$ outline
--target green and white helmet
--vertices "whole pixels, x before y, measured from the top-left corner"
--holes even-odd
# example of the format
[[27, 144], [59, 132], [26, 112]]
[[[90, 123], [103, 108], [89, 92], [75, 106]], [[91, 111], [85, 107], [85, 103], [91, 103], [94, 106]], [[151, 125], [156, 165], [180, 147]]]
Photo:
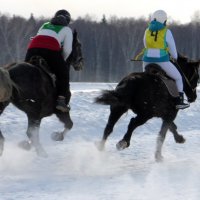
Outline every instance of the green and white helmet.
[[154, 12], [151, 17], [151, 21], [155, 20], [161, 23], [165, 23], [167, 20], [167, 15], [165, 11], [163, 10], [158, 10]]

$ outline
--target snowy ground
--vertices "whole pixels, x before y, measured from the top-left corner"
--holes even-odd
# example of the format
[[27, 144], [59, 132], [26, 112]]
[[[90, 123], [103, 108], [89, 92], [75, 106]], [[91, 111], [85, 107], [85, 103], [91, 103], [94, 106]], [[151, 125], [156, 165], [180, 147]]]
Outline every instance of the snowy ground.
[[50, 137], [52, 131], [62, 129], [62, 125], [55, 116], [48, 117], [42, 121], [40, 133], [42, 143], [48, 154], [48, 158], [39, 158], [33, 150], [27, 152], [21, 149], [17, 146], [18, 142], [26, 138], [25, 132], [27, 123], [26, 115], [11, 105], [9, 105], [1, 116], [0, 125], [2, 131], [6, 139], [4, 153], [0, 160], [0, 200], [114, 200], [200, 200], [200, 194], [200, 99], [200, 89], [199, 92], [199, 99], [188, 109], [179, 112], [176, 122], [179, 131], [186, 139], [186, 144], [176, 144], [173, 139], [171, 133], [168, 134], [163, 148], [164, 163], [155, 163], [154, 156], [156, 138], [160, 128], [161, 123], [160, 119], [153, 119], [149, 121], [144, 125], [136, 130], [132, 138], [130, 147], [123, 151], [117, 151], [115, 147], [116, 143], [122, 138], [127, 128], [128, 123], [132, 114], [130, 111], [121, 118], [117, 124], [113, 133], [109, 138], [104, 152], [99, 152], [93, 143], [101, 138], [109, 113], [109, 106], [95, 105], [92, 100], [97, 96], [100, 89], [107, 89], [115, 86], [115, 84], [97, 83], [72, 83], [71, 116], [74, 122], [74, 127], [68, 134], [63, 142], [53, 142]]

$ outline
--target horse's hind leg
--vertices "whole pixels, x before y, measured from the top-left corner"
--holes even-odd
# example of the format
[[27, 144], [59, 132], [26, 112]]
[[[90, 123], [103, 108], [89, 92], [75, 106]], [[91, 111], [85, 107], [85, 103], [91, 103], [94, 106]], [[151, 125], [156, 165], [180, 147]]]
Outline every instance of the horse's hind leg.
[[24, 141], [19, 144], [22, 147], [27, 150], [29, 150], [32, 146], [35, 147], [36, 152], [38, 156], [45, 157], [47, 157], [47, 154], [40, 143], [39, 138], [39, 131], [41, 120], [39, 119], [34, 119], [30, 117], [28, 117], [28, 126], [27, 131], [26, 133], [29, 139], [29, 141]]
[[114, 126], [121, 116], [126, 112], [127, 112], [128, 109], [124, 106], [111, 106], [110, 109], [110, 113], [108, 121], [106, 127], [105, 127], [103, 136], [101, 141], [100, 142], [96, 142], [96, 145], [99, 150], [103, 150], [105, 146], [105, 143], [109, 135], [112, 133], [113, 129]]
[[171, 122], [163, 121], [161, 128], [161, 129], [157, 138], [156, 148], [155, 157], [156, 161], [158, 161], [158, 162], [163, 160], [162, 153], [161, 153], [164, 140], [165, 140], [166, 134], [168, 130], [171, 125]]
[[60, 132], [54, 132], [51, 137], [52, 137], [52, 139], [56, 141], [60, 141], [64, 140], [64, 138], [67, 132], [73, 127], [73, 123], [70, 116], [69, 112], [67, 113], [61, 112], [57, 112], [56, 114], [59, 119], [63, 124], [64, 122], [64, 130]]
[[117, 143], [116, 147], [118, 150], [122, 150], [128, 147], [129, 147], [132, 134], [135, 129], [139, 126], [143, 124], [149, 119], [152, 117], [143, 115], [138, 115], [134, 118], [131, 118], [130, 123], [129, 121], [128, 129], [122, 140], [121, 140]]
[[184, 137], [182, 135], [178, 134], [177, 129], [177, 127], [174, 122], [173, 122], [169, 128], [170, 131], [172, 132], [176, 143], [184, 143], [185, 141]]

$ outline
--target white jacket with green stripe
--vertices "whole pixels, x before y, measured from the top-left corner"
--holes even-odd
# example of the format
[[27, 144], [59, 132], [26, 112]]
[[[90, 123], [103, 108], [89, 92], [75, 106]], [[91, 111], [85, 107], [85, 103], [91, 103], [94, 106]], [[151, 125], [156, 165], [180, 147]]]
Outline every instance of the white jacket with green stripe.
[[[70, 28], [66, 26], [54, 25], [49, 22], [45, 23], [44, 23], [39, 30], [36, 37], [39, 36], [48, 36], [57, 40], [58, 43], [60, 48], [62, 49], [63, 56], [65, 60], [67, 59], [70, 54], [72, 50], [73, 34], [71, 28]], [[51, 42], [51, 40], [48, 41]]]

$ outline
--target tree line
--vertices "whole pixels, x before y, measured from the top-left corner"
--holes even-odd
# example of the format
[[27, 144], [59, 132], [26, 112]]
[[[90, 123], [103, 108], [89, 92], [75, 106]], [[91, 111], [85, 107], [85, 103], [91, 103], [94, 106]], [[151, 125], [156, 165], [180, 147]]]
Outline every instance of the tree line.
[[[130, 59], [137, 55], [143, 48], [143, 35], [149, 21], [143, 18], [138, 19], [132, 18], [122, 18], [110, 17], [108, 20], [104, 15], [100, 22], [95, 21], [94, 22], [90, 16], [86, 16], [83, 18], [79, 18], [73, 21], [70, 25], [71, 28], [78, 31], [80, 42], [81, 40], [85, 65], [83, 71], [77, 72], [71, 69], [71, 81], [105, 82], [118, 82], [123, 77], [129, 73], [135, 71], [142, 71], [142, 62], [131, 62]], [[2, 66], [10, 63], [23, 61], [26, 53], [27, 47], [31, 37], [33, 37], [37, 32], [40, 26], [50, 19], [40, 18], [35, 18], [32, 14], [29, 19], [18, 16], [14, 16], [0, 15], [0, 66]], [[200, 17], [196, 13], [190, 23], [185, 24], [181, 24], [175, 21], [169, 24], [169, 26], [174, 36], [178, 52], [192, 59], [200, 59]]]

